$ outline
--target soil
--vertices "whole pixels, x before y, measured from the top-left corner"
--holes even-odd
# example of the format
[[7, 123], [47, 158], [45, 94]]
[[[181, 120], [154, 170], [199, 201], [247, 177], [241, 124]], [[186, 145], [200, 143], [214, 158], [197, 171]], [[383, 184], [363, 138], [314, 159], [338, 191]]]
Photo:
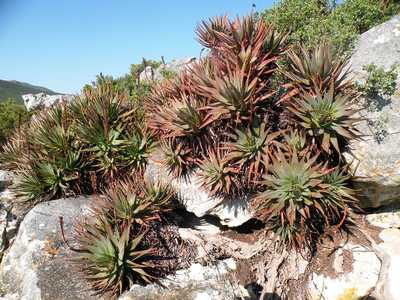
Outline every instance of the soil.
[[[333, 266], [336, 252], [341, 248], [343, 259], [343, 272], [347, 273], [352, 271], [352, 266], [353, 260], [352, 253], [348, 250], [342, 248], [348, 242], [366, 247], [370, 247], [370, 243], [358, 229], [359, 228], [366, 232], [378, 243], [380, 242], [379, 235], [380, 229], [368, 223], [363, 215], [351, 215], [352, 223], [348, 222], [347, 225], [339, 230], [335, 225], [327, 229], [325, 234], [321, 236], [313, 251], [304, 253], [299, 256], [309, 262], [303, 274], [290, 274], [289, 262], [285, 260], [278, 270], [277, 287], [284, 290], [284, 299], [309, 299], [305, 286], [308, 286], [311, 275], [315, 272], [333, 278], [340, 276], [335, 270]], [[260, 283], [260, 275], [268, 278], [272, 261], [277, 260], [280, 254], [272, 246], [249, 259], [243, 260], [237, 260], [237, 268], [233, 276], [233, 280], [246, 287], [252, 286], [255, 287]], [[263, 224], [253, 220], [234, 230], [230, 229], [224, 230], [221, 235], [230, 239], [250, 244], [254, 244], [262, 238], [269, 234], [268, 238], [272, 243], [268, 245], [273, 245], [273, 236], [269, 233], [265, 231]], [[296, 255], [289, 251], [289, 256]]]
[[152, 275], [158, 278], [164, 277], [175, 272], [177, 270], [189, 267], [195, 260], [197, 249], [194, 245], [187, 241], [182, 240], [178, 231], [179, 227], [172, 219], [170, 215], [162, 215], [159, 221], [151, 222], [143, 239], [140, 245], [144, 249], [154, 249], [154, 253], [150, 258], [149, 262], [157, 267], [152, 271]]

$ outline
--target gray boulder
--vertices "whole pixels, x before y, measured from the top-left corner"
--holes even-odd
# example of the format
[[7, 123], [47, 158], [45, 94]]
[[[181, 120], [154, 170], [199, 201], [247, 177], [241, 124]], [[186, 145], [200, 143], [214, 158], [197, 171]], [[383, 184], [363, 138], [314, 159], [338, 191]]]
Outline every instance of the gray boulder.
[[[352, 72], [357, 78], [361, 79], [365, 77], [365, 71], [362, 70], [365, 65], [372, 63], [385, 68], [387, 71], [393, 64], [400, 63], [400, 16], [395, 16], [390, 20], [372, 28], [368, 31], [362, 34], [358, 41], [356, 48], [350, 60]], [[400, 78], [398, 78], [397, 83], [400, 83]]]
[[[400, 95], [398, 90], [393, 97], [384, 99], [364, 99], [365, 108], [359, 114], [366, 120], [357, 125], [360, 131], [364, 136], [361, 140], [353, 142], [351, 146], [352, 150], [347, 159], [352, 162], [352, 168], [355, 186], [360, 192], [359, 197], [362, 201], [361, 206], [374, 208], [391, 204], [400, 198], [400, 137], [399, 133], [400, 125]], [[365, 76], [361, 67], [372, 63], [388, 68], [392, 65], [400, 62], [400, 15], [387, 22], [375, 27], [361, 35], [357, 46], [351, 60], [351, 70], [357, 80], [362, 81]], [[373, 105], [365, 105], [365, 104], [373, 101]]]
[[158, 68], [154, 68], [150, 66], [147, 66], [144, 71], [141, 72], [139, 76], [140, 81], [150, 81], [154, 80], [158, 81], [163, 79], [165, 74], [165, 72], [177, 73], [182, 70], [188, 67], [192, 63], [197, 60], [196, 59], [195, 57], [191, 57], [187, 58], [184, 58], [172, 60], [171, 62], [165, 64], [161, 64]]
[[5, 299], [22, 299], [26, 300], [53, 299], [99, 299], [92, 297], [87, 285], [79, 276], [76, 269], [68, 260], [73, 253], [63, 243], [60, 231], [59, 219], [62, 215], [64, 222], [64, 229], [67, 236], [71, 233], [74, 222], [88, 212], [89, 198], [80, 197], [63, 199], [38, 204], [27, 214], [21, 224], [14, 242], [3, 257], [0, 268], [0, 282], [1, 290], [5, 295]]
[[236, 227], [241, 225], [251, 219], [253, 215], [250, 210], [248, 205], [249, 199], [248, 197], [240, 198], [223, 199], [218, 197], [210, 197], [205, 189], [201, 187], [198, 176], [194, 173], [186, 178], [176, 178], [170, 174], [168, 172], [156, 159], [151, 159], [147, 167], [145, 175], [146, 180], [163, 182], [171, 184], [171, 185], [176, 192], [181, 203], [185, 206], [188, 211], [193, 213], [198, 217], [209, 215], [217, 216], [222, 224], [231, 227]]

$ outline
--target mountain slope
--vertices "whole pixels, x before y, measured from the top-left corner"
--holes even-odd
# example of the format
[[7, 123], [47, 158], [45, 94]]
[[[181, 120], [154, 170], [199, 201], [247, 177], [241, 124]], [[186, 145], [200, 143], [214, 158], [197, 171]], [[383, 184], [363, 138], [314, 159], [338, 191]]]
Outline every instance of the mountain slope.
[[27, 83], [16, 81], [12, 81], [0, 80], [0, 103], [10, 98], [12, 98], [21, 103], [23, 102], [22, 95], [31, 93], [33, 94], [42, 92], [51, 95], [57, 94], [57, 93], [49, 89], [43, 87], [37, 86], [32, 85]]

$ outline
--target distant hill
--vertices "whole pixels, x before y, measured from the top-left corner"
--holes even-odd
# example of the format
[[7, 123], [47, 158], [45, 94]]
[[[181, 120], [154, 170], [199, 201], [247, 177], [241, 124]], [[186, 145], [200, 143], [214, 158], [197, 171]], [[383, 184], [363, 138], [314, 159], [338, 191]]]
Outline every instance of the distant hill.
[[10, 98], [16, 99], [15, 100], [20, 103], [23, 103], [22, 95], [27, 94], [34, 94], [43, 92], [50, 95], [59, 94], [51, 90], [44, 87], [36, 86], [26, 83], [13, 80], [12, 81], [0, 80], [0, 103]]

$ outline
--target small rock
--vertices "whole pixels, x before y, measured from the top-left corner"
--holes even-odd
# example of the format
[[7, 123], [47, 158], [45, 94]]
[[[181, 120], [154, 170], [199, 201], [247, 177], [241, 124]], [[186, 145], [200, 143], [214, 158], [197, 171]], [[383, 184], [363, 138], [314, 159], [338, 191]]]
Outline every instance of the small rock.
[[8, 171], [0, 170], [0, 192], [12, 183], [14, 177], [12, 172]]

